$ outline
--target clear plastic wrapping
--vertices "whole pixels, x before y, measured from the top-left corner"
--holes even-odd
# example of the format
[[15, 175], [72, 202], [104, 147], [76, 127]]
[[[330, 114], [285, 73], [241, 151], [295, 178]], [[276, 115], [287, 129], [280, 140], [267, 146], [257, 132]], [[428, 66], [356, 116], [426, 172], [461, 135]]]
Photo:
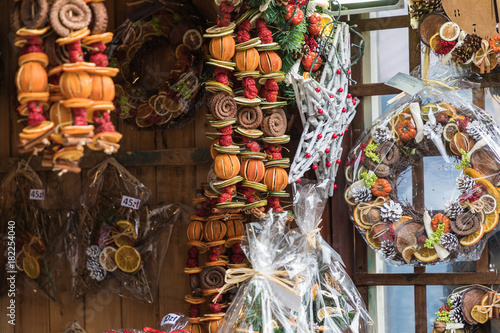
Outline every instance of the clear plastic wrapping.
[[392, 264], [428, 265], [443, 262], [478, 260], [489, 236], [498, 231], [498, 201], [500, 197], [497, 188], [500, 184], [500, 163], [499, 130], [491, 116], [447, 87], [428, 86], [412, 97], [408, 95], [400, 99], [365, 131], [349, 153], [346, 169], [347, 187], [345, 193], [346, 202], [350, 205], [351, 217], [359, 231], [368, 244]]
[[305, 310], [309, 333], [317, 330], [331, 332], [350, 332], [355, 333], [372, 332], [373, 322], [369, 315], [363, 300], [354, 284], [344, 269], [342, 261], [338, 253], [334, 250], [322, 239], [318, 228], [325, 205], [325, 194], [329, 189], [328, 183], [324, 182], [318, 185], [304, 180], [300, 184], [294, 183], [294, 205], [295, 221], [299, 228], [298, 232], [295, 236], [292, 230], [289, 235], [291, 242], [291, 247], [298, 251], [302, 251], [307, 254], [306, 261], [308, 265], [306, 284], [300, 285], [304, 292], [302, 298], [302, 306]]
[[[297, 251], [290, 251], [285, 230], [285, 223], [288, 219], [286, 212], [274, 214], [271, 212], [262, 223], [247, 223], [248, 246], [241, 246], [254, 269], [241, 269], [241, 275], [246, 274], [251, 276], [249, 280], [241, 286], [218, 329], [219, 332], [304, 332], [306, 326], [305, 317], [301, 306], [300, 289], [296, 287], [303, 282], [306, 265], [303, 254]], [[226, 283], [229, 276], [232, 270], [228, 270], [226, 274]], [[234, 275], [238, 275], [235, 270]]]
[[[62, 231], [68, 220], [72, 218], [72, 212], [63, 210], [55, 211], [47, 211], [44, 199], [48, 192], [45, 185], [35, 171], [30, 167], [26, 161], [20, 160], [10, 173], [6, 175], [2, 182], [0, 197], [0, 206], [1, 216], [0, 225], [0, 234], [6, 235], [8, 241], [15, 240], [15, 261], [8, 260], [5, 264], [6, 271], [17, 271], [23, 281], [34, 291], [41, 291], [53, 300], [57, 300], [56, 284], [57, 276], [60, 270], [64, 249], [62, 245]], [[13, 255], [12, 249], [9, 244], [9, 256]]]
[[89, 183], [85, 188], [80, 219], [72, 225], [66, 248], [73, 275], [73, 295], [75, 299], [89, 292], [105, 289], [122, 296], [150, 303], [154, 300], [173, 225], [181, 214], [181, 208], [173, 203], [151, 208], [145, 205], [151, 192], [114, 159], [110, 158], [89, 171]]

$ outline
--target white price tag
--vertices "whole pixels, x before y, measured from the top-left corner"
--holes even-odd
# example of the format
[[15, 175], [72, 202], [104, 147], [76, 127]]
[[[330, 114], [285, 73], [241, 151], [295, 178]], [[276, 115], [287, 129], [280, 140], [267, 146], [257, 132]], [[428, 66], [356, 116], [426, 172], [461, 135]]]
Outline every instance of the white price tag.
[[175, 324], [180, 317], [180, 316], [173, 313], [169, 313], [171, 314], [168, 314], [164, 317], [163, 318], [161, 322], [161, 326], [169, 324]]
[[40, 201], [45, 199], [45, 190], [43, 189], [31, 189], [30, 192], [30, 200], [40, 200]]
[[425, 87], [424, 82], [419, 79], [403, 73], [398, 73], [384, 84], [388, 85], [401, 90], [411, 95], [415, 95]]
[[140, 206], [141, 200], [139, 199], [123, 195], [122, 197], [121, 206], [129, 208], [138, 210]]

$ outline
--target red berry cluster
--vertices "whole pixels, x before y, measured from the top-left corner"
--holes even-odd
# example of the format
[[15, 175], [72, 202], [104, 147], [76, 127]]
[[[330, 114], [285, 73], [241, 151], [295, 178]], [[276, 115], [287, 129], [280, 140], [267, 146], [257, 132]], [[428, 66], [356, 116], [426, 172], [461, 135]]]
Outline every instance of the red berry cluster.
[[251, 24], [249, 20], [247, 19], [245, 19], [239, 26], [236, 38], [236, 42], [239, 43], [247, 42], [250, 38], [251, 37], [249, 32], [251, 27]]
[[444, 41], [442, 40], [437, 42], [437, 47], [435, 51], [436, 54], [443, 55], [447, 54], [454, 48], [457, 43], [458, 42], [450, 41]]
[[220, 8], [221, 13], [218, 15], [217, 20], [217, 25], [221, 27], [228, 26], [231, 22], [231, 14], [234, 10], [234, 5], [231, 1], [225, 1], [221, 3]]
[[257, 97], [258, 91], [256, 87], [255, 79], [253, 77], [249, 76], [242, 79], [242, 86], [244, 87], [243, 96], [249, 99], [253, 99]]
[[268, 44], [273, 42], [272, 34], [270, 30], [267, 28], [266, 21], [263, 19], [258, 19], [256, 23], [256, 27], [258, 31], [258, 35], [260, 39], [262, 44]]

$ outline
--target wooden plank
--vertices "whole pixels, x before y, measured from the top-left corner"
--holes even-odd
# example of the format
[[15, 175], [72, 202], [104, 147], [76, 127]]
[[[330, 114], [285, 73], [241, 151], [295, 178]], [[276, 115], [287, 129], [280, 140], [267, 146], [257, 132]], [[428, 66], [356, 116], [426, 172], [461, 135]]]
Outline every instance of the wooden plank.
[[410, 73], [419, 65], [421, 64], [421, 56], [420, 41], [420, 37], [418, 31], [410, 28], [408, 29], [409, 45], [409, 67]]
[[361, 19], [359, 15], [355, 15], [352, 20], [348, 21], [350, 25], [355, 25], [357, 26], [356, 30], [363, 31], [361, 32], [368, 31], [391, 29], [410, 27], [410, 19], [408, 15], [400, 16], [389, 17], [377, 18]]
[[94, 294], [85, 296], [85, 303], [84, 316], [85, 328], [87, 332], [102, 332], [108, 329], [113, 329], [121, 328], [121, 309], [120, 296], [109, 291], [110, 290], [118, 290], [119, 286], [110, 286], [110, 289], [103, 289]]
[[426, 304], [427, 306], [426, 291], [426, 286], [415, 286], [414, 289], [415, 316], [415, 333], [427, 333], [427, 309]]
[[454, 285], [477, 284], [490, 284], [495, 278], [495, 272], [486, 272], [479, 274], [472, 272], [466, 273], [434, 273], [416, 274], [412, 273], [404, 274], [362, 274], [364, 273], [354, 275], [353, 280], [356, 285], [365, 286], [369, 286], [400, 285], [404, 286], [413, 285]]
[[353, 96], [361, 97], [366, 96], [388, 95], [393, 94], [399, 94], [402, 90], [385, 85], [385, 83], [371, 83], [369, 84], [358, 84], [350, 87], [350, 91]]
[[[48, 333], [50, 332], [49, 321], [50, 316], [49, 311], [49, 300], [47, 296], [39, 291], [36, 295], [31, 287], [24, 283], [21, 287], [21, 294], [16, 294], [16, 302], [19, 302], [16, 311], [17, 312], [16, 319], [17, 317], [15, 331], [18, 332], [27, 332]], [[19, 280], [19, 274], [18, 276], [18, 282]]]
[[[208, 148], [185, 148], [181, 149], [172, 149], [144, 151], [138, 151], [120, 152], [112, 156], [121, 164], [126, 167], [149, 166], [189, 166], [201, 164], [211, 163], [212, 159]], [[94, 167], [106, 158], [105, 154], [100, 152], [93, 152], [81, 159], [80, 166], [83, 170]], [[16, 164], [19, 158], [5, 158], [0, 160], [0, 173], [5, 173], [11, 170]], [[49, 171], [50, 169], [41, 166], [41, 157], [35, 156], [30, 158], [30, 166], [36, 171]]]
[[[11, 95], [10, 90], [13, 89], [11, 82], [14, 69], [10, 65], [10, 54], [12, 51], [9, 38], [5, 38], [8, 34], [9, 28], [9, 20], [3, 20], [0, 24], [0, 33], [3, 37], [0, 42], [1, 57], [0, 60], [0, 73], [2, 74], [0, 78], [0, 110], [3, 110], [0, 113], [0, 142], [6, 143], [4, 144], [0, 145], [0, 158], [5, 158], [10, 156], [10, 152], [11, 146], [7, 144], [10, 140], [10, 133], [11, 129], [10, 122], [10, 118], [16, 118], [16, 116], [11, 109]], [[0, 6], [0, 11], [8, 14], [12, 5], [11, 1], [1, 1]]]

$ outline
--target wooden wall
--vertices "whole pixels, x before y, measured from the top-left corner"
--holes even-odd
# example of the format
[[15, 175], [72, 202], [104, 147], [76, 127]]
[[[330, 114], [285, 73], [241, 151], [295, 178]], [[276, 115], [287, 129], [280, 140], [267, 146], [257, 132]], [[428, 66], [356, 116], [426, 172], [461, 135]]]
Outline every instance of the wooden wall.
[[[158, 320], [164, 315], [173, 311], [186, 312], [188, 307], [182, 300], [189, 288], [183, 269], [186, 257], [185, 234], [186, 226], [179, 222], [174, 229], [163, 270], [157, 301], [153, 304], [143, 304], [103, 292], [75, 302], [71, 301], [71, 287], [68, 267], [60, 285], [59, 301], [52, 302], [25, 289], [24, 296], [16, 295], [17, 309], [16, 324], [15, 328], [7, 324], [6, 310], [8, 299], [4, 297], [0, 298], [0, 333], [24, 333], [28, 332], [47, 333], [56, 333], [63, 332], [67, 324], [76, 319], [84, 325], [88, 333], [98, 333], [110, 328], [141, 328], [147, 326], [155, 327]], [[0, 50], [5, 72], [0, 93], [0, 159], [19, 156], [16, 149], [17, 136], [21, 129], [15, 109], [15, 88], [12, 80], [16, 69], [16, 55], [11, 43], [13, 35], [9, 33], [8, 15], [14, 4], [14, 0], [0, 0]], [[190, 204], [195, 188], [205, 181], [210, 164], [201, 165], [132, 167], [128, 169], [154, 193], [150, 202], [155, 203], [163, 201]], [[208, 147], [210, 142], [204, 135], [207, 124], [203, 110], [198, 110], [195, 120], [179, 130], [161, 131], [137, 131], [118, 120], [117, 130], [123, 133], [121, 152], [142, 151], [179, 148]], [[80, 174], [66, 174], [59, 178], [52, 172], [40, 172], [41, 178], [54, 187], [63, 195], [65, 205], [77, 208], [82, 183], [85, 179], [86, 169]], [[126, 13], [133, 8], [126, 5], [127, 0], [106, 0], [109, 16], [109, 30], [124, 21]], [[208, 1], [198, 1], [203, 7]]]

